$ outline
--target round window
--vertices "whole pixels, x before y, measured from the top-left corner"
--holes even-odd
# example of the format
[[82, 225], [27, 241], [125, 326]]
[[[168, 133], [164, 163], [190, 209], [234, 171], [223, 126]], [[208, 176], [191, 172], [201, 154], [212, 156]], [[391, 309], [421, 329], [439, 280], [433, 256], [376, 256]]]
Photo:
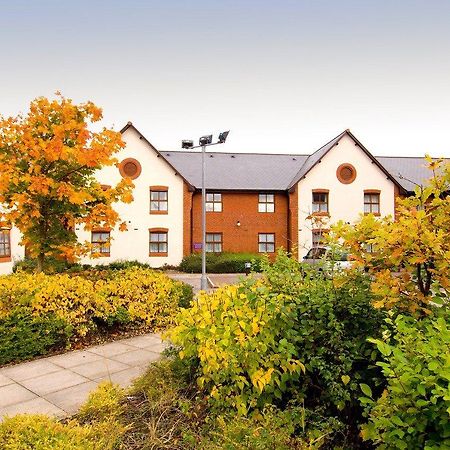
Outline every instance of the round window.
[[126, 178], [135, 179], [140, 175], [141, 171], [141, 166], [139, 162], [135, 159], [132, 158], [128, 158], [124, 160], [119, 164], [119, 170], [122, 177]]
[[355, 179], [357, 174], [354, 166], [348, 163], [344, 163], [346, 164], [341, 164], [338, 168], [336, 174], [339, 181], [344, 184], [348, 184], [352, 183]]

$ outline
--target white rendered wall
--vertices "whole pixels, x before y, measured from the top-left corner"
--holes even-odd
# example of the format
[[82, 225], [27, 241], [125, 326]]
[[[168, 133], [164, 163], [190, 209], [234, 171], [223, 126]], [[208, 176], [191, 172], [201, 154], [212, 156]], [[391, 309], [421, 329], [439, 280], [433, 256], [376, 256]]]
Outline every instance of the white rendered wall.
[[[299, 257], [302, 258], [312, 246], [312, 228], [316, 228], [308, 218], [312, 211], [312, 189], [329, 189], [329, 211], [330, 217], [322, 228], [326, 229], [331, 224], [340, 220], [347, 222], [354, 223], [364, 211], [364, 190], [380, 190], [380, 216], [394, 215], [394, 184], [372, 161], [355, 143], [349, 136], [345, 135], [323, 158], [298, 184], [299, 220]], [[337, 168], [344, 163], [352, 164], [355, 168], [357, 173], [356, 179], [351, 184], [343, 184], [336, 177]]]
[[[109, 257], [91, 258], [87, 257], [82, 259], [81, 263], [94, 264], [106, 264], [119, 260], [136, 260], [150, 264], [154, 267], [159, 267], [165, 264], [176, 265], [182, 260], [183, 251], [183, 180], [166, 161], [155, 152], [144, 139], [140, 139], [140, 135], [132, 127], [123, 133], [122, 138], [128, 145], [116, 156], [119, 162], [126, 158], [134, 158], [141, 164], [142, 170], [140, 176], [133, 181], [135, 187], [133, 191], [134, 201], [130, 204], [119, 203], [114, 206], [123, 221], [127, 223], [128, 231], [121, 232], [116, 229], [111, 231], [111, 248]], [[149, 257], [149, 228], [168, 228], [168, 257]], [[149, 186], [168, 186], [168, 214], [150, 214]], [[117, 166], [103, 168], [98, 174], [98, 179], [102, 184], [114, 186], [122, 179]], [[92, 233], [84, 231], [80, 228], [76, 230], [80, 240], [90, 242]]]
[[24, 247], [19, 244], [21, 237], [19, 230], [13, 226], [10, 233], [11, 247], [11, 262], [0, 262], [0, 275], [3, 275], [11, 273], [15, 262], [22, 260], [24, 258], [25, 252]]

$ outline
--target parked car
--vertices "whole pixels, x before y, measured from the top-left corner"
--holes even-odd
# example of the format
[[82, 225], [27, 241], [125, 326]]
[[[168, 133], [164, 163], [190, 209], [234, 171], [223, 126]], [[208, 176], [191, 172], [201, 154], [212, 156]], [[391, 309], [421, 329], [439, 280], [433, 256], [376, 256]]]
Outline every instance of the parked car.
[[310, 249], [307, 254], [303, 257], [303, 261], [308, 264], [314, 265], [319, 267], [319, 270], [325, 268], [328, 270], [337, 269], [343, 269], [347, 268], [351, 266], [351, 262], [348, 257], [348, 254], [344, 251], [326, 246], [318, 246]]

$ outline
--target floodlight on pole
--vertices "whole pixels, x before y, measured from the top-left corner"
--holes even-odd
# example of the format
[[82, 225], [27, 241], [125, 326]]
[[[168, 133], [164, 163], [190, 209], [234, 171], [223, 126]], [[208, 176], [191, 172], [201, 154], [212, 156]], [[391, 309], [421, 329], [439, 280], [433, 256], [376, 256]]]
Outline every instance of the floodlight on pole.
[[230, 131], [219, 133], [218, 142], [214, 143], [212, 141], [213, 135], [207, 135], [200, 137], [198, 146], [194, 146], [192, 140], [182, 140], [182, 148], [187, 149], [202, 148], [202, 179], [201, 183], [202, 199], [202, 263], [201, 286], [201, 290], [205, 290], [208, 288], [208, 284], [206, 274], [206, 188], [205, 184], [206, 172], [206, 163], [205, 156], [206, 146], [221, 144], [224, 144]]
[[225, 132], [221, 132], [218, 137], [218, 143], [225, 143], [226, 140], [229, 133], [229, 131], [223, 131]]
[[183, 140], [182, 143], [182, 148], [184, 149], [188, 149], [193, 148], [194, 144], [193, 140]]

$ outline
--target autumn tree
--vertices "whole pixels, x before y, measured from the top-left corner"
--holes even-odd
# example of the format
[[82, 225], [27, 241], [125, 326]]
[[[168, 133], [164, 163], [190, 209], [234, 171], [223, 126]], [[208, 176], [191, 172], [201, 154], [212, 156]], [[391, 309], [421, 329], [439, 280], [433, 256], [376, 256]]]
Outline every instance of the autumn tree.
[[399, 200], [395, 222], [391, 217], [378, 219], [372, 215], [364, 216], [355, 226], [341, 223], [334, 228], [333, 233], [343, 240], [355, 260], [356, 265], [366, 268], [372, 278], [372, 289], [377, 297], [375, 307], [400, 307], [413, 312], [428, 313], [429, 303], [448, 302], [450, 296], [450, 164], [440, 160], [433, 160], [427, 156], [430, 178], [426, 186], [417, 186], [413, 196]]
[[17, 227], [22, 234], [21, 244], [26, 246], [31, 256], [36, 258], [38, 271], [42, 270], [45, 257], [65, 258], [72, 261], [89, 250], [89, 244], [78, 242], [74, 225], [83, 226], [87, 231], [97, 226], [114, 227], [120, 219], [112, 204], [119, 201], [130, 202], [132, 185], [126, 178], [114, 187], [104, 189], [95, 178], [96, 171], [117, 162], [114, 156], [124, 145], [120, 133], [104, 128], [98, 132], [89, 131], [89, 125], [102, 119], [102, 110], [91, 102], [76, 104], [57, 93], [56, 99], [38, 98], [31, 102], [27, 115], [6, 118], [0, 116], [0, 190], [1, 220]]

